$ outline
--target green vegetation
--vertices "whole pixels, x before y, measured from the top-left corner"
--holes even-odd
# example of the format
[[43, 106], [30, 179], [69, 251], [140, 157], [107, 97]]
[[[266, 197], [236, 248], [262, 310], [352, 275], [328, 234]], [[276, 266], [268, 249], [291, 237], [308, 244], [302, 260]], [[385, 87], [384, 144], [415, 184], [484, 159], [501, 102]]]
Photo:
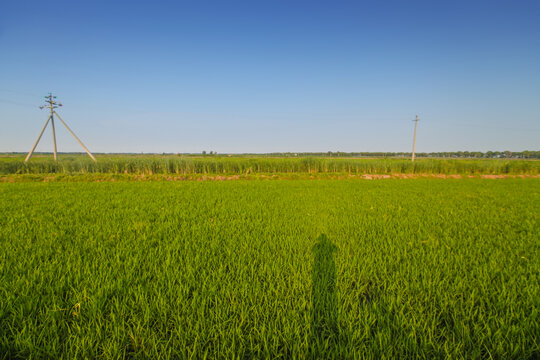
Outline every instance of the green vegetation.
[[[483, 180], [479, 179], [418, 179], [374, 181], [349, 180], [291, 181], [63, 183], [0, 183], [0, 358], [288, 358], [468, 358], [531, 359], [540, 357], [540, 221], [540, 179]], [[203, 160], [176, 160], [178, 164], [189, 161], [202, 164]]]
[[164, 155], [149, 156], [139, 155], [99, 156], [97, 164], [83, 155], [62, 155], [60, 161], [55, 162], [50, 158], [34, 158], [25, 165], [22, 157], [8, 157], [0, 158], [0, 174], [71, 174], [75, 173], [92, 174], [96, 173], [119, 174], [174, 174], [178, 175], [195, 174], [219, 174], [223, 175], [242, 174], [282, 174], [299, 173], [322, 174], [328, 173], [337, 174], [520, 174], [536, 175], [540, 173], [540, 161], [528, 160], [475, 159], [421, 159], [413, 163], [408, 159], [387, 158], [371, 159], [300, 157], [294, 158], [256, 157], [227, 157], [211, 156], [203, 157]]

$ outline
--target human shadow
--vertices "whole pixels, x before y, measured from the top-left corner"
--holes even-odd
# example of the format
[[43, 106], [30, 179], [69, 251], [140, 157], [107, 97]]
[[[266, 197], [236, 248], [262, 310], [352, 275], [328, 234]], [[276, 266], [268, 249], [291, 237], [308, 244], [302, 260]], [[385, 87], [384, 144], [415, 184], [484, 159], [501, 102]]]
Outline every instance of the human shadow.
[[338, 307], [336, 289], [336, 267], [334, 259], [334, 253], [338, 249], [328, 238], [325, 234], [321, 234], [313, 248], [314, 258], [314, 262], [312, 278], [312, 303], [313, 305], [311, 327], [311, 336], [310, 347], [312, 356], [316, 356], [325, 353], [331, 353], [333, 348], [337, 345], [339, 333], [338, 322]]

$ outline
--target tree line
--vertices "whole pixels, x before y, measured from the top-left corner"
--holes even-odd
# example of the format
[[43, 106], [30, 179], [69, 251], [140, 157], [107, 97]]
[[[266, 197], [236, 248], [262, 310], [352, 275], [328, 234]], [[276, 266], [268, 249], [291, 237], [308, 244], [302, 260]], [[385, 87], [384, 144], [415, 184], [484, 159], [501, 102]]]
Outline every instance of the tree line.
[[[465, 151], [443, 152], [417, 152], [415, 157], [424, 158], [468, 158], [475, 159], [488, 158], [492, 159], [496, 158], [509, 159], [540, 159], [540, 151], [532, 151], [526, 150], [517, 152], [513, 151], [489, 151], [485, 152], [477, 151]], [[270, 153], [265, 155], [273, 156], [294, 157], [310, 156], [333, 157], [411, 157], [412, 153], [410, 152], [353, 152], [329, 151], [327, 152], [301, 152], [295, 153], [291, 152], [277, 153]]]

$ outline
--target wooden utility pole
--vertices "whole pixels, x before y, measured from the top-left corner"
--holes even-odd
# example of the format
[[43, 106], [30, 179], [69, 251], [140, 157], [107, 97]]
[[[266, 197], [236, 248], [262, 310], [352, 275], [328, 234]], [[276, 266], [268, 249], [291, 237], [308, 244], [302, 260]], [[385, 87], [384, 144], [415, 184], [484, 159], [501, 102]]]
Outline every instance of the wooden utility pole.
[[416, 122], [415, 123], [414, 132], [413, 144], [412, 157], [412, 162], [416, 161], [415, 160], [415, 146], [416, 142], [417, 126], [419, 119], [418, 120], [418, 115], [416, 115], [416, 119], [412, 121]]
[[63, 105], [55, 101], [56, 97], [49, 93], [49, 95], [45, 96], [45, 101], [48, 105], [40, 106], [40, 109], [47, 108], [50, 110], [50, 114], [45, 124], [32, 148], [25, 159], [25, 164], [30, 159], [42, 136], [50, 120], [51, 121], [53, 138], [54, 154], [54, 160], [57, 161], [57, 149], [55, 129], [54, 122], [54, 116], [55, 114], [58, 118], [76, 140], [83, 148], [92, 159], [94, 162], [98, 162], [95, 158], [82, 142], [68, 126], [60, 117], [56, 112], [55, 109]]

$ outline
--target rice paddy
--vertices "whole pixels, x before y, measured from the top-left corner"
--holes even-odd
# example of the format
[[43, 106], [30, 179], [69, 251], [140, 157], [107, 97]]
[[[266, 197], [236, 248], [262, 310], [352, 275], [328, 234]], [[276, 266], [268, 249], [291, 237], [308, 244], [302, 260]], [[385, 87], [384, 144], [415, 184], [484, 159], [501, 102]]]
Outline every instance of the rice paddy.
[[[537, 178], [491, 179], [294, 180], [210, 182], [114, 182], [0, 183], [0, 358], [238, 358], [318, 359], [323, 358], [404, 358], [531, 359], [540, 357], [540, 185]], [[250, 164], [245, 160], [220, 160], [228, 173], [236, 171], [237, 161], [244, 161], [241, 172]], [[368, 160], [346, 160], [334, 163], [345, 172], [349, 163], [368, 167]], [[289, 162], [263, 163], [273, 167], [303, 164], [302, 159]], [[114, 171], [123, 172], [132, 160], [127, 160]], [[208, 160], [209, 171], [220, 172], [212, 160]], [[335, 164], [313, 159], [316, 166]], [[205, 165], [207, 160], [188, 160]]]

